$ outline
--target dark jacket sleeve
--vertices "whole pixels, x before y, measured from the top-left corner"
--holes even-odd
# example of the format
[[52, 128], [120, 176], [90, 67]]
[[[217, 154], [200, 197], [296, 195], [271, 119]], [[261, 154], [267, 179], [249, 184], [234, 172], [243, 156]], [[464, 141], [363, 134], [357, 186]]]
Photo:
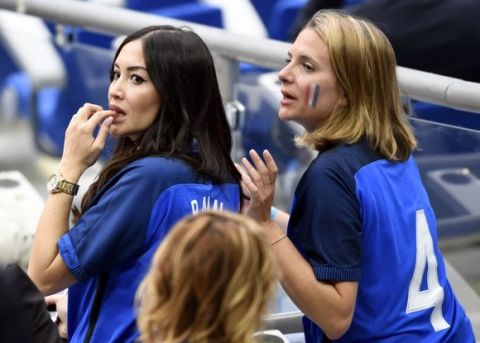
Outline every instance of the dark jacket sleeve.
[[480, 44], [471, 44], [479, 41], [480, 35], [480, 1], [436, 0], [370, 0], [366, 0], [351, 8], [352, 14], [366, 18], [375, 23], [385, 34], [391, 42], [396, 55], [398, 65], [415, 69], [480, 83]]
[[10, 265], [0, 270], [0, 295], [2, 300], [0, 306], [0, 342], [58, 343], [62, 342], [58, 334], [58, 330], [57, 326], [51, 319], [43, 296], [36, 287], [25, 272], [17, 265]]

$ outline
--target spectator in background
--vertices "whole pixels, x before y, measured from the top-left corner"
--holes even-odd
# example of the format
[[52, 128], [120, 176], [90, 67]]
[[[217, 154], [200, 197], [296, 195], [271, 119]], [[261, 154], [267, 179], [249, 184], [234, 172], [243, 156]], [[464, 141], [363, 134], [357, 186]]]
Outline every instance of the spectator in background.
[[5, 343], [60, 343], [64, 341], [60, 337], [56, 324], [52, 321], [43, 296], [23, 270], [17, 265], [12, 264], [5, 267], [0, 268], [0, 342]]
[[[373, 22], [383, 31], [390, 41], [394, 49], [399, 66], [430, 72], [474, 82], [480, 82], [480, 44], [476, 44], [480, 39], [480, 1], [472, 0], [366, 0], [345, 9], [351, 14], [366, 18]], [[330, 8], [336, 9], [345, 7], [346, 0], [310, 0], [300, 12], [293, 36], [297, 34], [306, 23], [318, 10]]]
[[64, 291], [45, 297], [45, 301], [47, 305], [47, 308], [51, 308], [54, 312], [53, 311], [54, 320], [57, 326], [60, 337], [66, 340], [68, 339], [67, 317], [68, 295], [66, 291]]
[[148, 343], [161, 342], [165, 343], [188, 342], [246, 343], [254, 341], [253, 336], [254, 331], [259, 329], [261, 316], [265, 312], [268, 301], [273, 294], [278, 276], [275, 258], [266, 242], [262, 231], [257, 223], [247, 217], [232, 213], [211, 211], [187, 218], [178, 223], [162, 243], [154, 256], [150, 270], [140, 286], [137, 294], [138, 306], [138, 322], [142, 342]]
[[[68, 330], [69, 342], [134, 342], [138, 335], [134, 310], [134, 295], [147, 270], [156, 247], [175, 223], [184, 216], [211, 208], [239, 211], [240, 203], [239, 174], [230, 157], [232, 142], [211, 54], [202, 39], [189, 29], [169, 26], [150, 26], [132, 33], [120, 45], [114, 57], [111, 69], [111, 82], [108, 93], [109, 109], [105, 110], [98, 105], [86, 103], [73, 117], [66, 131], [63, 154], [57, 172], [49, 181], [49, 194], [35, 234], [28, 272], [34, 282], [44, 295], [55, 293], [68, 287]], [[83, 172], [97, 160], [109, 134], [118, 139], [115, 151], [83, 198], [80, 209], [74, 212], [75, 225], [69, 230], [68, 220], [73, 198], [78, 188], [76, 184]]]
[[[245, 212], [260, 221], [277, 257], [282, 275], [281, 283], [289, 296], [306, 316], [304, 323], [306, 342], [445, 342], [474, 342], [472, 327], [447, 278], [443, 257], [438, 245], [436, 219], [412, 154], [417, 144], [402, 104], [396, 76], [396, 63], [393, 49], [384, 34], [370, 22], [334, 11], [318, 11], [299, 34], [289, 51], [286, 65], [278, 74], [282, 84], [279, 117], [283, 120], [295, 121], [305, 127], [305, 133], [298, 141], [320, 152], [302, 176], [295, 192], [290, 216], [272, 208], [277, 168], [271, 155], [265, 150], [263, 160], [253, 151], [249, 152], [254, 164], [243, 158], [242, 184], [251, 197]], [[288, 223], [287, 234], [282, 230]]]

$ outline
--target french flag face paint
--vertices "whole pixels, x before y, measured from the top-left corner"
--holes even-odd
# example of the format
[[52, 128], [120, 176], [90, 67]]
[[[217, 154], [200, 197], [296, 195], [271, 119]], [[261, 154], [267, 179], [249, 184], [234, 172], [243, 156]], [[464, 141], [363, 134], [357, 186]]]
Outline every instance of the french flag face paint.
[[318, 102], [319, 97], [320, 93], [320, 86], [317, 84], [312, 84], [307, 86], [305, 94], [305, 104], [310, 107], [315, 108]]

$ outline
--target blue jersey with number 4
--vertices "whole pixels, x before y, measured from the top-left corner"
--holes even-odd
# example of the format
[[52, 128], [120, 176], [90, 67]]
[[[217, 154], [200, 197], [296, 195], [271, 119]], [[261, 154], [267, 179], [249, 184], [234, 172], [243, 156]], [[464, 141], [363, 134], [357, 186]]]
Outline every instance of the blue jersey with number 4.
[[[351, 145], [338, 145], [319, 155], [308, 168], [296, 189], [288, 231], [288, 235], [311, 266], [318, 280], [329, 281], [357, 281], [359, 285], [353, 320], [348, 330], [337, 342], [416, 342], [434, 342], [465, 343], [474, 342], [472, 327], [462, 307], [458, 302], [446, 277], [445, 266], [437, 241], [436, 220], [413, 157], [402, 163], [391, 163], [370, 149], [364, 141]], [[306, 342], [323, 342], [324, 336], [320, 328], [307, 318], [304, 319]]]

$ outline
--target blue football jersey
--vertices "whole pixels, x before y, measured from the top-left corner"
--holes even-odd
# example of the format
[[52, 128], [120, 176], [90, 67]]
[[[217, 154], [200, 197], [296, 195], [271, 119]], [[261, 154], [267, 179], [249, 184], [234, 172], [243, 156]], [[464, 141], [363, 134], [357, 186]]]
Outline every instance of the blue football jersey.
[[[357, 281], [359, 285], [354, 315], [350, 328], [337, 342], [474, 342], [473, 331], [462, 307], [458, 302], [446, 277], [444, 261], [437, 243], [437, 231], [435, 217], [413, 156], [404, 162], [394, 163], [383, 158], [369, 148], [364, 141], [351, 145], [340, 145], [320, 154], [312, 163], [300, 181], [295, 193], [288, 233], [293, 242], [310, 264], [318, 280], [335, 281]], [[322, 342], [324, 337], [320, 328], [306, 318], [304, 322], [306, 342]]]
[[[66, 265], [79, 282], [69, 288], [68, 320], [69, 342], [83, 342], [88, 333], [89, 327], [93, 327], [90, 342], [136, 342], [139, 336], [136, 324], [134, 297], [139, 284], [148, 270], [152, 257], [161, 241], [177, 221], [188, 215], [211, 209], [239, 211], [239, 185], [233, 182], [214, 185], [209, 179], [197, 174], [185, 163], [177, 159], [157, 157], [149, 157], [133, 162], [125, 167], [104, 186], [95, 197], [91, 206], [83, 215], [75, 226], [59, 240], [58, 246]], [[94, 302], [102, 275], [107, 276], [95, 326], [91, 325]]]

